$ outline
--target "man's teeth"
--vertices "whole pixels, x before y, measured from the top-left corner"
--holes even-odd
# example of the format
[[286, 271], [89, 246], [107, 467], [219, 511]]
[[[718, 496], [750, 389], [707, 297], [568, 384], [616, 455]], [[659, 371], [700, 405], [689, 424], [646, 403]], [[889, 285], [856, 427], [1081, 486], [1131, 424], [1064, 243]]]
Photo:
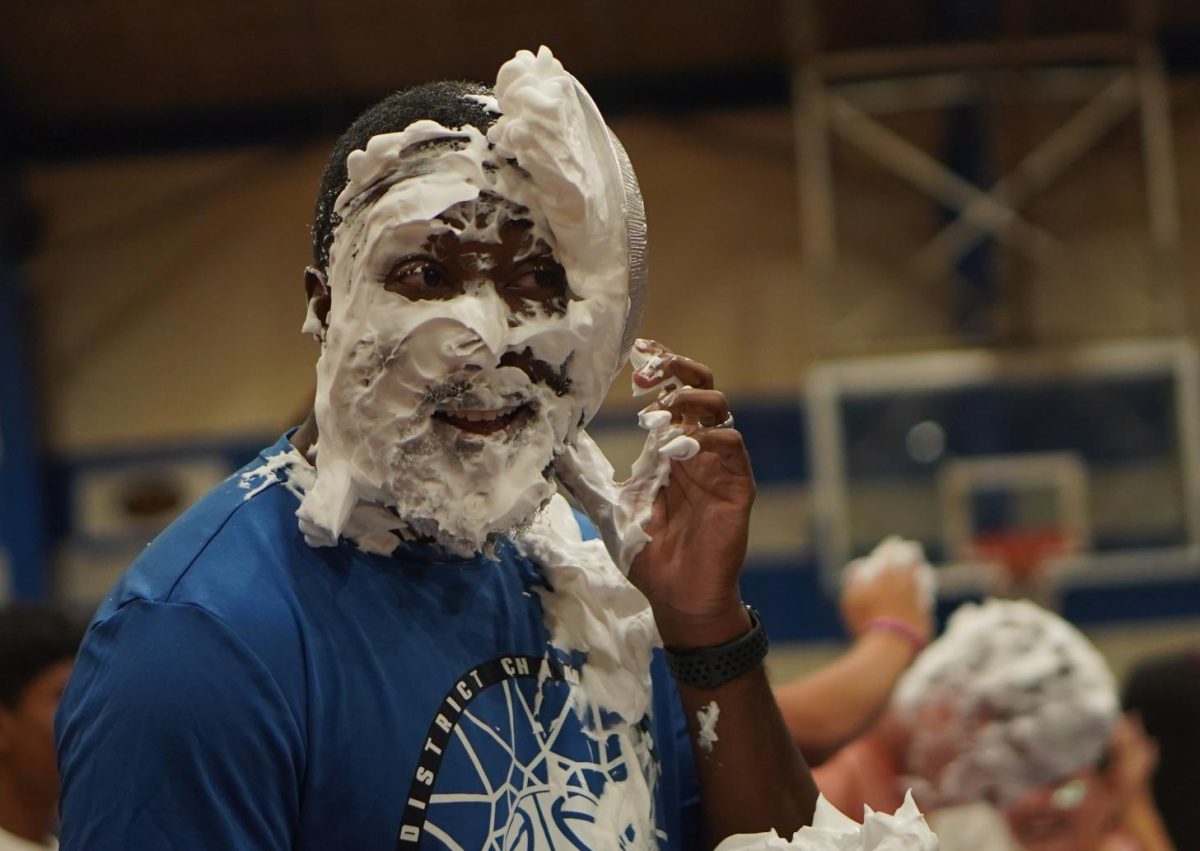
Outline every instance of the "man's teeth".
[[516, 412], [520, 406], [512, 406], [504, 408], [491, 410], [463, 410], [449, 411], [445, 412], [448, 416], [473, 422], [477, 422], [490, 421], [506, 417]]

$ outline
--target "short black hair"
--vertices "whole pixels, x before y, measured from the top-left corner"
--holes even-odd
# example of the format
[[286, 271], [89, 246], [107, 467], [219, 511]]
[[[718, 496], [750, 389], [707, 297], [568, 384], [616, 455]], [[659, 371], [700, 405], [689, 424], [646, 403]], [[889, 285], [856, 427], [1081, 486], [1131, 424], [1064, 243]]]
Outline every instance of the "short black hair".
[[27, 685], [46, 669], [61, 662], [73, 659], [78, 649], [84, 631], [81, 623], [60, 610], [49, 606], [29, 604], [11, 604], [0, 609], [0, 705], [11, 708], [18, 704]]
[[348, 182], [347, 159], [352, 151], [364, 149], [369, 139], [380, 134], [401, 131], [420, 119], [430, 119], [450, 129], [472, 126], [485, 133], [498, 116], [488, 111], [480, 101], [470, 96], [490, 96], [492, 90], [484, 84], [465, 81], [440, 81], [419, 85], [393, 93], [363, 112], [337, 140], [322, 175], [317, 197], [312, 231], [314, 264], [323, 273], [327, 266], [335, 228], [341, 221], [334, 209], [335, 201]]

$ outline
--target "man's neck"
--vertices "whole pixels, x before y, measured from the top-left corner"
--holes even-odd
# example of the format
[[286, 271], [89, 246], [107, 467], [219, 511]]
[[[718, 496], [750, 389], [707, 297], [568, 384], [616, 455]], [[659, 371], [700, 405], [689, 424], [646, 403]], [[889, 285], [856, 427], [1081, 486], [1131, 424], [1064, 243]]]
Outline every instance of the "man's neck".
[[315, 416], [315, 411], [311, 411], [306, 418], [291, 436], [290, 441], [294, 448], [306, 457], [318, 436], [318, 429]]

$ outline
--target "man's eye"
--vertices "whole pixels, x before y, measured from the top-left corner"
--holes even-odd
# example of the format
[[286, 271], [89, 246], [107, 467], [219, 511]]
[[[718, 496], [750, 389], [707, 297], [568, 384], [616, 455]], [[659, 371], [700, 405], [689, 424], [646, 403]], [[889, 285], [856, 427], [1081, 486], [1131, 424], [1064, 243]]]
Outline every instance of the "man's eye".
[[506, 291], [519, 297], [540, 300], [547, 300], [564, 296], [567, 291], [567, 283], [565, 271], [561, 265], [547, 258], [527, 264], [519, 270], [517, 274], [505, 287]]
[[452, 287], [450, 279], [444, 268], [434, 261], [427, 259], [412, 259], [401, 262], [394, 267], [385, 280], [385, 288], [403, 295], [416, 298], [441, 296], [449, 292]]

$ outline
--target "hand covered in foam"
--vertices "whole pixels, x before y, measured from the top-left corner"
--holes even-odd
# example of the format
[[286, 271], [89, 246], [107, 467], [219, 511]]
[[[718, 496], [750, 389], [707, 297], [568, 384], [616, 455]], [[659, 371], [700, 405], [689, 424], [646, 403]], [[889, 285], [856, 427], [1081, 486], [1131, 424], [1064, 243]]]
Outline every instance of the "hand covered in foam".
[[653, 341], [636, 341], [634, 351], [651, 359], [633, 374], [635, 386], [666, 391], [642, 413], [642, 424], [650, 429], [648, 444], [657, 447], [655, 463], [669, 466], [669, 475], [655, 495], [650, 519], [644, 530], [651, 538], [631, 566], [629, 577], [649, 599], [665, 644], [678, 647], [709, 645], [732, 639], [749, 628], [749, 620], [741, 603], [737, 581], [746, 553], [750, 512], [756, 490], [749, 457], [740, 434], [734, 428], [725, 395], [714, 389], [713, 372], [701, 363], [676, 355]]
[[867, 806], [863, 824], [859, 824], [837, 810], [822, 795], [818, 800], [812, 825], [801, 828], [789, 841], [773, 831], [767, 833], [729, 837], [717, 846], [717, 851], [851, 851], [937, 851], [939, 844], [937, 838], [928, 826], [909, 792], [903, 804], [893, 815], [875, 812]]
[[[628, 574], [634, 559], [651, 538], [644, 530], [650, 519], [655, 497], [669, 476], [671, 459], [683, 460], [693, 456], [700, 450], [697, 441], [686, 434], [684, 426], [672, 424], [672, 414], [668, 409], [648, 409], [639, 414], [639, 425], [648, 432], [642, 451], [633, 465], [630, 476], [622, 482], [616, 482], [613, 467], [589, 435], [581, 431], [573, 445], [567, 448], [556, 464], [557, 477], [597, 526], [610, 554], [623, 573]], [[655, 343], [639, 339], [629, 355], [636, 374], [652, 384], [644, 389], [634, 385], [634, 395], [658, 390], [660, 401], [680, 385], [661, 370], [668, 354]]]
[[932, 632], [932, 613], [936, 591], [936, 574], [928, 563], [920, 543], [889, 535], [867, 557], [855, 560], [846, 566], [842, 578], [842, 594], [840, 604], [843, 621], [851, 634], [858, 636], [880, 622], [896, 621], [909, 627], [927, 642]]
[[635, 390], [659, 391], [659, 399], [640, 414], [639, 422], [649, 435], [629, 479], [614, 484], [611, 464], [584, 433], [556, 462], [559, 479], [596, 523], [614, 560], [653, 604], [699, 625], [718, 615], [735, 634], [746, 626], [737, 590], [737, 576], [744, 558], [754, 484], [749, 459], [739, 434], [726, 424], [730, 417], [724, 395], [713, 389], [713, 373], [704, 365], [674, 354], [654, 341], [637, 340], [632, 353]]

